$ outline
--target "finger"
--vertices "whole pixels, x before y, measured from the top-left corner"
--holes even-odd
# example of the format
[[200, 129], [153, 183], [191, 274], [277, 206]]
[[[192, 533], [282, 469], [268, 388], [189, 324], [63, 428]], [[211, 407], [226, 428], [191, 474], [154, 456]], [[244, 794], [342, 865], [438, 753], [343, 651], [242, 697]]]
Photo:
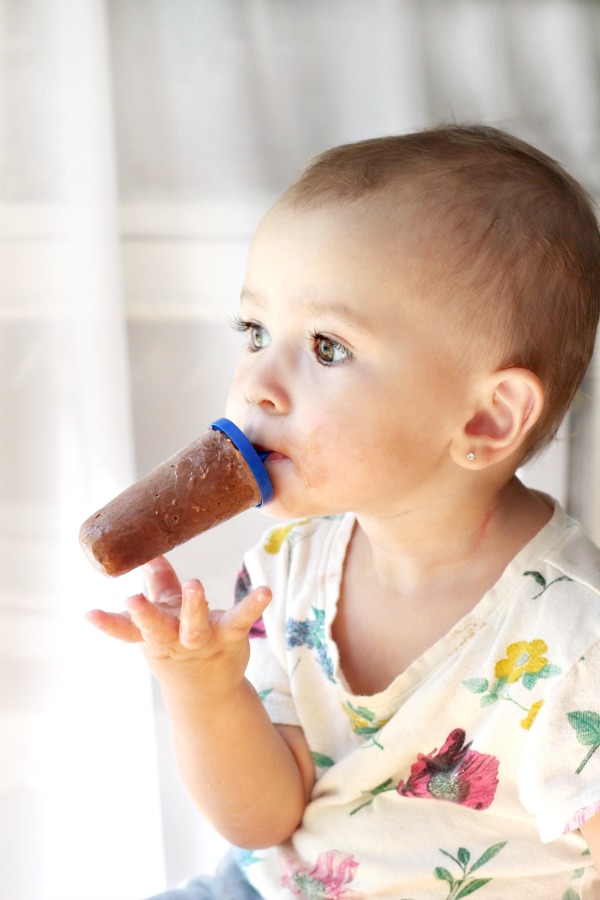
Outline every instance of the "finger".
[[190, 650], [199, 649], [207, 644], [211, 636], [211, 630], [208, 605], [203, 588], [199, 580], [195, 579], [185, 583], [182, 587], [182, 603], [179, 636], [181, 644]]
[[268, 587], [262, 586], [254, 590], [241, 601], [229, 609], [222, 615], [219, 624], [224, 630], [228, 639], [235, 641], [247, 637], [250, 631], [271, 601], [272, 593]]
[[142, 637], [140, 631], [131, 620], [129, 613], [125, 612], [119, 614], [109, 613], [99, 609], [94, 609], [85, 614], [84, 619], [96, 628], [108, 636], [129, 643], [136, 643], [141, 641]]
[[178, 619], [158, 605], [150, 602], [143, 594], [135, 594], [126, 600], [127, 609], [135, 626], [139, 629], [141, 637], [145, 644], [163, 648], [167, 645], [177, 642], [179, 625]]
[[145, 564], [143, 568], [144, 579], [146, 584], [148, 600], [153, 603], [159, 603], [167, 607], [179, 610], [181, 603], [181, 585], [173, 567], [165, 557], [159, 556]]

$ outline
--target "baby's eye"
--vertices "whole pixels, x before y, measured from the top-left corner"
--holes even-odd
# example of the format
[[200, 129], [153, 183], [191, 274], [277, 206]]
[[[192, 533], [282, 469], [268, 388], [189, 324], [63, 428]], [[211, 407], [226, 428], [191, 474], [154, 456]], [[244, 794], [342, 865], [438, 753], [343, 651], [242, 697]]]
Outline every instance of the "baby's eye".
[[236, 317], [233, 321], [233, 326], [237, 331], [248, 334], [249, 342], [249, 350], [254, 351], [262, 349], [269, 345], [271, 340], [269, 333], [263, 326], [257, 323], [241, 319]]
[[250, 345], [252, 350], [259, 350], [264, 348], [270, 344], [271, 339], [269, 334], [263, 326], [257, 324], [249, 323], [248, 333]]
[[315, 351], [319, 362], [324, 365], [336, 365], [341, 363], [352, 357], [351, 351], [340, 343], [320, 334], [314, 335], [315, 347]]

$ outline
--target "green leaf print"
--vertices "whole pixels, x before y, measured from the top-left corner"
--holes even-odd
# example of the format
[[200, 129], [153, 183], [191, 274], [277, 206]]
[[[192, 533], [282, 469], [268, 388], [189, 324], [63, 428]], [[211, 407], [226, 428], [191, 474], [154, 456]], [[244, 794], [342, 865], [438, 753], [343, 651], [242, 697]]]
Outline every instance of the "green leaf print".
[[592, 711], [574, 711], [567, 714], [568, 721], [575, 731], [578, 741], [583, 745], [591, 748], [582, 761], [575, 773], [580, 774], [583, 769], [600, 746], [600, 715]]
[[451, 874], [448, 870], [443, 867], [436, 867], [434, 870], [434, 876], [439, 880], [443, 880], [447, 881], [453, 888], [455, 881]]
[[371, 741], [365, 747], [374, 745], [383, 749], [376, 736], [383, 726], [389, 721], [389, 717], [382, 719], [377, 719], [376, 714], [371, 710], [363, 706], [354, 706], [350, 701], [346, 701], [341, 705], [349, 719], [351, 729], [356, 734], [362, 736], [371, 736]]
[[369, 795], [369, 799], [368, 799], [349, 813], [353, 815], [372, 803], [375, 797], [379, 794], [387, 791], [396, 790], [396, 784], [392, 778], [388, 778], [387, 780], [376, 787], [368, 791], [362, 791], [363, 794]]
[[481, 677], [479, 678], [474, 678], [463, 681], [464, 686], [470, 691], [477, 694], [482, 693], [488, 690], [489, 686], [489, 681], [485, 678]]
[[578, 892], [576, 892], [573, 888], [569, 888], [563, 895], [562, 900], [580, 900], [580, 896]]
[[481, 706], [486, 707], [494, 704], [500, 699], [507, 683], [507, 679], [503, 677], [499, 678], [490, 686], [489, 679], [483, 678], [474, 678], [463, 681], [463, 685], [471, 692], [481, 695]]
[[560, 576], [549, 582], [547, 582], [544, 576], [539, 571], [526, 571], [522, 575], [532, 577], [542, 589], [539, 593], [535, 595], [532, 599], [533, 600], [537, 599], [544, 594], [546, 590], [554, 584], [563, 581], [571, 581], [572, 579], [568, 576], [564, 575]]
[[494, 879], [488, 878], [471, 878], [472, 873], [486, 864], [503, 849], [507, 842], [500, 842], [486, 849], [482, 855], [469, 867], [469, 863], [471, 859], [471, 854], [469, 850], [463, 847], [459, 848], [456, 856], [440, 848], [440, 852], [457, 864], [461, 873], [457, 878], [453, 877], [450, 871], [444, 867], [436, 867], [433, 874], [436, 879], [447, 882], [451, 888], [445, 900], [459, 900], [472, 894], [482, 888]]
[[[583, 877], [586, 871], [586, 867], [581, 867], [574, 870], [571, 876], [571, 880], [574, 881]], [[591, 855], [589, 848], [586, 848], [581, 855], [583, 857], [590, 857]], [[565, 900], [565, 898], [562, 899]], [[566, 899], [569, 900], [569, 898]]]
[[273, 690], [273, 688], [268, 688], [262, 690], [258, 692], [259, 699], [263, 702]]
[[326, 768], [331, 767], [335, 764], [333, 759], [326, 755], [313, 751], [311, 754], [314, 762], [317, 767], [322, 768]]
[[532, 690], [539, 679], [545, 679], [553, 677], [560, 674], [562, 670], [558, 666], [548, 663], [539, 671], [535, 673], [526, 673], [522, 676], [521, 681], [524, 687], [528, 690]]
[[536, 571], [525, 571], [523, 576], [531, 576], [537, 583], [539, 585], [545, 589], [546, 587], [546, 580], [544, 576], [540, 572]]
[[471, 867], [470, 872], [477, 870], [488, 862], [503, 849], [507, 842], [500, 842], [488, 848]]
[[451, 900], [458, 900], [473, 893], [491, 881], [491, 879], [475, 879], [464, 886]]
[[575, 730], [579, 741], [585, 745], [591, 745], [600, 744], [600, 715], [591, 711], [577, 711], [568, 713], [568, 718], [570, 723]]
[[255, 850], [247, 850], [237, 849], [235, 853], [235, 857], [238, 864], [243, 868], [248, 868], [253, 865], [262, 860], [261, 856], [256, 854]]
[[459, 863], [463, 866], [467, 866], [470, 860], [470, 853], [467, 849], [463, 848], [459, 848], [457, 856]]

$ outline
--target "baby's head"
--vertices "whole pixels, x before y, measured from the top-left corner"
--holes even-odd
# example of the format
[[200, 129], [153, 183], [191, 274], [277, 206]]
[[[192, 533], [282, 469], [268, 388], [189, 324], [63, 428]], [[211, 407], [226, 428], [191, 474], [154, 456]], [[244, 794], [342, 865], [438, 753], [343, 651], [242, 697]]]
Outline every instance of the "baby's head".
[[487, 126], [448, 126], [417, 133], [369, 140], [334, 148], [318, 156], [277, 204], [303, 210], [330, 204], [348, 205], [356, 210], [376, 209], [389, 232], [400, 231], [404, 247], [408, 241], [426, 292], [439, 305], [442, 327], [449, 328], [475, 365], [483, 358], [496, 368], [520, 367], [536, 374], [544, 390], [544, 408], [522, 449], [528, 458], [551, 441], [573, 398], [591, 359], [600, 309], [600, 234], [590, 199], [580, 185], [548, 156], [513, 136]]

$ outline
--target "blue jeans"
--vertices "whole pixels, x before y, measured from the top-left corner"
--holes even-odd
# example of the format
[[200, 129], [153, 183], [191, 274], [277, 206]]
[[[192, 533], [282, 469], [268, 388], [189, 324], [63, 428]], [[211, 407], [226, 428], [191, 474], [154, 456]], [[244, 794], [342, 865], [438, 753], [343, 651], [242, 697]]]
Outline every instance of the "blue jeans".
[[246, 880], [241, 870], [236, 864], [232, 854], [228, 854], [220, 864], [214, 876], [199, 876], [187, 882], [181, 887], [168, 890], [156, 895], [146, 900], [261, 900], [260, 896]]

